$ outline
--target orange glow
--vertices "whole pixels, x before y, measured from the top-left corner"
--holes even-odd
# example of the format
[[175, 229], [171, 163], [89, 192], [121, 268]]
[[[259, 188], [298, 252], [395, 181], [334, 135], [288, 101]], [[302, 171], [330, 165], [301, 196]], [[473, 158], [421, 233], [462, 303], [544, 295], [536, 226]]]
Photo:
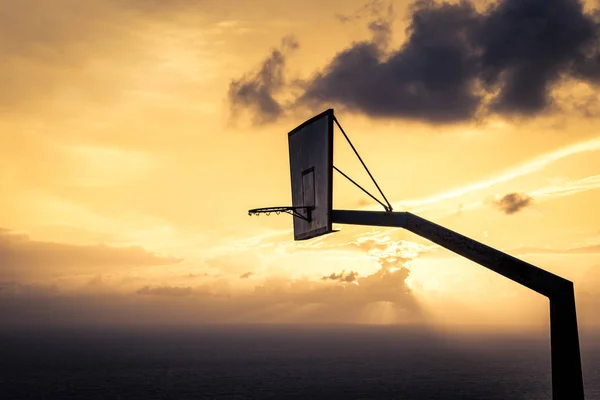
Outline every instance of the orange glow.
[[[62, 296], [105, 304], [109, 313], [143, 304], [156, 312], [156, 320], [205, 321], [415, 323], [466, 326], [475, 319], [483, 324], [545, 324], [545, 301], [467, 261], [456, 259], [435, 245], [400, 230], [342, 226], [340, 232], [306, 242], [292, 242], [291, 217], [249, 218], [247, 208], [290, 203], [287, 132], [311, 115], [298, 111], [270, 125], [252, 125], [248, 118], [233, 119], [227, 97], [230, 82], [257, 66], [280, 39], [292, 31], [302, 45], [287, 60], [291, 78], [307, 78], [353, 41], [366, 37], [368, 31], [330, 22], [341, 5], [359, 7], [362, 2], [322, 2], [319, 6], [282, 3], [275, 16], [265, 8], [241, 2], [233, 17], [228, 7], [210, 1], [214, 9], [185, 2], [156, 2], [160, 12], [99, 1], [83, 8], [61, 0], [36, 24], [54, 29], [41, 35], [19, 7], [8, 8], [15, 21], [14, 51], [6, 55], [3, 70], [7, 86], [0, 95], [0, 250], [9, 249], [19, 263], [0, 270], [0, 282], [11, 296]], [[373, 119], [340, 108], [336, 113], [396, 210], [411, 211], [574, 280], [582, 325], [600, 324], [600, 314], [594, 313], [600, 303], [600, 229], [600, 139], [596, 117], [583, 118], [570, 108], [524, 121], [491, 117], [486, 120], [436, 126], [413, 122]], [[337, 208], [380, 209], [354, 187], [336, 180], [334, 199]], [[368, 187], [368, 178], [339, 139], [336, 165]], [[510, 215], [501, 206], [501, 199], [509, 193], [525, 193], [533, 200]], [[561, 93], [588, 93], [571, 81]], [[523, 247], [538, 251], [518, 253]]]

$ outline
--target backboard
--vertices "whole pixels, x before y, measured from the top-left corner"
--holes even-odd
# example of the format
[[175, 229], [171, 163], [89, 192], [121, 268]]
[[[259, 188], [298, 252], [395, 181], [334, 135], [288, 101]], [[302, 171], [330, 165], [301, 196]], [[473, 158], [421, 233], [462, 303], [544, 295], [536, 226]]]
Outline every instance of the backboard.
[[311, 207], [307, 209], [297, 211], [307, 219], [293, 218], [294, 240], [304, 240], [332, 232], [332, 221], [331, 217], [332, 205], [333, 163], [333, 130], [334, 118], [333, 109], [329, 109], [324, 112], [308, 120], [296, 128], [289, 132], [288, 136], [293, 207]]

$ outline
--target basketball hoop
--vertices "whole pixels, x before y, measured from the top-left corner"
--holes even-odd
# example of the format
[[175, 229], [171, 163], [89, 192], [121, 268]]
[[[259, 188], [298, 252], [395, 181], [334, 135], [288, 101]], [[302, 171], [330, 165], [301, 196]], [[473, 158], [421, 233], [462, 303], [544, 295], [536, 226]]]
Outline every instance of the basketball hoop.
[[[268, 216], [272, 213], [278, 214], [285, 213], [304, 220], [310, 223], [311, 219], [311, 212], [315, 207], [301, 206], [296, 207], [290, 206], [280, 206], [278, 207], [274, 207], [258, 208], [249, 210], [248, 213], [249, 216], [255, 215], [258, 216], [261, 214], [265, 214]], [[305, 216], [299, 211], [303, 211], [307, 214]]]
[[[304, 122], [288, 134], [292, 197], [292, 206], [259, 208], [248, 211], [249, 215], [288, 213], [293, 216], [294, 240], [306, 240], [333, 232], [332, 223], [342, 224], [402, 228], [414, 233], [481, 265], [548, 298], [550, 305], [550, 320], [552, 391], [554, 399], [584, 400], [584, 393], [574, 288], [572, 282], [451, 230], [408, 212], [394, 212], [391, 205], [334, 115], [332, 108]], [[339, 128], [379, 192], [383, 201], [370, 193], [333, 164], [333, 135], [334, 123]], [[337, 172], [377, 202], [384, 208], [384, 212], [369, 211], [333, 210], [333, 171]]]
[[[393, 209], [377, 182], [335, 116], [333, 109], [328, 109], [303, 123], [288, 133], [288, 145], [289, 149], [292, 197], [292, 205], [283, 207], [271, 207], [249, 210], [249, 215], [272, 214], [286, 213], [293, 216], [294, 240], [305, 240], [333, 232], [332, 223], [333, 194], [332, 192], [334, 171], [341, 175], [382, 206], [385, 212], [391, 213]], [[368, 191], [333, 164], [334, 126], [339, 129], [383, 198], [383, 202]]]

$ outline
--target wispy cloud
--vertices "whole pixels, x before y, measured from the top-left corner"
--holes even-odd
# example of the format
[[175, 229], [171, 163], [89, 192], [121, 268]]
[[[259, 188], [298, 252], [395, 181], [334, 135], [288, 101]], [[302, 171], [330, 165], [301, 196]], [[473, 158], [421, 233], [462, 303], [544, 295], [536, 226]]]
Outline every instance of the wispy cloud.
[[[447, 200], [456, 199], [471, 194], [489, 189], [497, 185], [508, 182], [527, 175], [540, 171], [554, 163], [565, 158], [579, 154], [589, 152], [595, 152], [600, 150], [600, 136], [596, 138], [576, 143], [542, 155], [520, 165], [512, 168], [494, 177], [461, 187], [426, 198], [414, 200], [407, 200], [393, 203], [394, 208], [399, 209], [411, 209], [416, 212], [420, 212], [431, 208], [437, 204]], [[597, 178], [591, 177], [590, 181], [580, 182], [580, 187], [593, 185], [597, 185]], [[541, 193], [531, 192], [531, 196], [544, 195]]]
[[596, 244], [598, 245], [593, 245], [580, 247], [570, 248], [552, 248], [530, 247], [522, 247], [511, 251], [516, 254], [563, 254], [567, 255], [582, 254], [600, 254], [600, 244]]
[[532, 191], [531, 195], [537, 198], [540, 197], [552, 197], [573, 195], [581, 192], [600, 188], [600, 174], [576, 180], [562, 182]]
[[125, 271], [136, 267], [168, 265], [180, 263], [182, 259], [171, 257], [164, 257], [146, 250], [140, 247], [115, 247], [102, 244], [98, 245], [78, 245], [30, 240], [28, 235], [4, 229], [0, 233], [0, 277], [9, 279], [27, 277], [42, 277], [104, 272], [111, 271]]

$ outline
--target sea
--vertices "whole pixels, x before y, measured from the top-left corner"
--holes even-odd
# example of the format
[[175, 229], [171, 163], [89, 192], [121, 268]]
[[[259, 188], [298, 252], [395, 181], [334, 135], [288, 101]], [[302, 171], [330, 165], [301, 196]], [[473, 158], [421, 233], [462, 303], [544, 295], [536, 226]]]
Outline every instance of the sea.
[[[182, 399], [445, 399], [524, 399], [551, 399], [551, 378], [549, 340], [546, 334], [471, 333], [456, 334], [418, 328], [391, 326], [220, 325], [195, 327], [154, 326], [118, 327], [0, 327], [0, 400], [53, 399], [122, 399], [127, 400]], [[594, 334], [582, 335], [582, 359], [587, 400], [600, 399], [600, 346]]]

